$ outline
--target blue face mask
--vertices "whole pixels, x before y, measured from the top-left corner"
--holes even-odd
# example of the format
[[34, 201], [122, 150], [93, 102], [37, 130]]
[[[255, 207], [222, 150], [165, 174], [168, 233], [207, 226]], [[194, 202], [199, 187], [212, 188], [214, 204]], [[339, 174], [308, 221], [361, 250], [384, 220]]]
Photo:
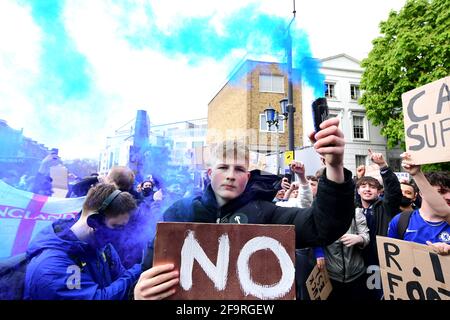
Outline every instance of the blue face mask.
[[119, 239], [124, 229], [124, 227], [116, 228], [113, 229], [106, 226], [106, 225], [103, 225], [99, 226], [95, 229], [93, 238], [91, 243], [95, 248], [102, 249], [108, 244], [115, 240]]

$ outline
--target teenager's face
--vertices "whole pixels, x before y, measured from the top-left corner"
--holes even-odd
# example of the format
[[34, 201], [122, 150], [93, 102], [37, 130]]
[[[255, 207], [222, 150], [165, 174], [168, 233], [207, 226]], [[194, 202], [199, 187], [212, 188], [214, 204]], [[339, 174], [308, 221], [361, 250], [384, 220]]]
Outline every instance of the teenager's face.
[[128, 223], [130, 218], [130, 214], [128, 213], [124, 213], [126, 214], [121, 214], [115, 217], [107, 217], [105, 220], [105, 224], [107, 228], [117, 230], [123, 229], [127, 224]]
[[443, 198], [450, 207], [450, 189], [445, 187], [437, 186], [432, 186]]
[[247, 183], [250, 175], [244, 162], [239, 162], [233, 163], [234, 164], [217, 163], [211, 168], [207, 170], [211, 180], [211, 186], [215, 194], [219, 206], [221, 206], [241, 195], [245, 189]]
[[400, 184], [403, 196], [412, 200], [415, 200], [416, 196], [414, 190], [415, 189], [411, 186], [403, 184]]
[[365, 201], [370, 202], [378, 198], [379, 194], [379, 190], [374, 186], [371, 185], [367, 183], [360, 185], [358, 189], [358, 192], [361, 197], [361, 199]]

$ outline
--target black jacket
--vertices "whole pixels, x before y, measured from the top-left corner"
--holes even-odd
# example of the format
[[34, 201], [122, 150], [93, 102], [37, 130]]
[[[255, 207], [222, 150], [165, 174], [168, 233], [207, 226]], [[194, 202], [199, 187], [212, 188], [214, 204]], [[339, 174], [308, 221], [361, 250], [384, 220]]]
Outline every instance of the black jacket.
[[387, 236], [389, 224], [392, 218], [400, 212], [400, 204], [402, 197], [402, 193], [399, 181], [394, 172], [389, 167], [384, 170], [379, 171], [383, 181], [384, 193], [383, 197], [374, 202], [371, 206], [374, 222], [372, 228], [369, 224], [370, 234], [370, 241], [364, 252], [366, 265], [371, 265], [378, 264], [378, 257], [376, 243], [376, 236]]
[[[325, 246], [333, 242], [348, 230], [355, 212], [354, 205], [354, 187], [351, 172], [345, 169], [345, 183], [339, 184], [328, 180], [325, 175], [320, 179], [317, 196], [310, 208], [292, 208], [280, 207], [271, 202], [277, 191], [275, 187], [279, 182], [279, 177], [268, 174], [261, 174], [259, 170], [254, 170], [242, 195], [219, 208], [217, 204], [213, 190], [209, 185], [202, 197], [181, 199], [168, 208], [164, 214], [164, 221], [179, 222], [224, 223], [275, 224], [296, 225], [296, 248]], [[151, 244], [146, 266], [148, 265], [153, 249]]]

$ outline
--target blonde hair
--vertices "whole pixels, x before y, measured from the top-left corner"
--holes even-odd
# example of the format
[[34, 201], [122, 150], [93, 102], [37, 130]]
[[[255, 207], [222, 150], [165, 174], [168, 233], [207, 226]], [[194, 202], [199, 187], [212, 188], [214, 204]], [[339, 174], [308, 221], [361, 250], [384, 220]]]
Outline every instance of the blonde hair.
[[210, 148], [208, 165], [213, 166], [217, 163], [228, 163], [244, 162], [246, 167], [250, 166], [249, 165], [249, 150], [248, 146], [244, 143], [240, 141], [236, 140], [228, 140], [211, 145]]

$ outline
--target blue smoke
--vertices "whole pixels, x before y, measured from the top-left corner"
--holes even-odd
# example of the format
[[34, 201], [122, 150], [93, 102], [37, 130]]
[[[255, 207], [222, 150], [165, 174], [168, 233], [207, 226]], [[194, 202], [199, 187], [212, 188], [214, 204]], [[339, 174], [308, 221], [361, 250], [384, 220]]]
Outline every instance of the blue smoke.
[[[197, 65], [202, 59], [211, 58], [219, 61], [230, 55], [234, 50], [243, 49], [253, 56], [271, 55], [281, 62], [286, 59], [285, 52], [289, 20], [259, 12], [257, 4], [251, 4], [234, 13], [221, 21], [221, 27], [214, 26], [212, 17], [204, 17], [180, 18], [169, 31], [162, 31], [152, 22], [147, 29], [126, 37], [131, 45], [137, 48], [147, 47], [159, 50], [169, 56], [181, 55], [187, 58], [190, 64]], [[301, 79], [312, 88], [317, 97], [323, 96], [324, 88], [324, 76], [319, 72], [320, 62], [312, 57], [308, 36], [302, 29], [296, 29], [295, 23], [291, 27], [293, 62], [293, 68], [297, 69], [292, 82], [299, 83]], [[147, 12], [153, 22], [154, 13], [147, 7]]]
[[65, 99], [76, 99], [85, 97], [89, 92], [91, 85], [91, 81], [88, 72], [88, 64], [84, 56], [77, 51], [72, 41], [66, 31], [63, 18], [63, 11], [66, 0], [24, 0], [23, 2], [30, 6], [33, 18], [43, 31], [44, 36], [43, 43], [43, 51], [41, 61], [43, 71], [45, 79], [41, 83], [41, 88], [50, 95], [48, 98], [61, 96]]

